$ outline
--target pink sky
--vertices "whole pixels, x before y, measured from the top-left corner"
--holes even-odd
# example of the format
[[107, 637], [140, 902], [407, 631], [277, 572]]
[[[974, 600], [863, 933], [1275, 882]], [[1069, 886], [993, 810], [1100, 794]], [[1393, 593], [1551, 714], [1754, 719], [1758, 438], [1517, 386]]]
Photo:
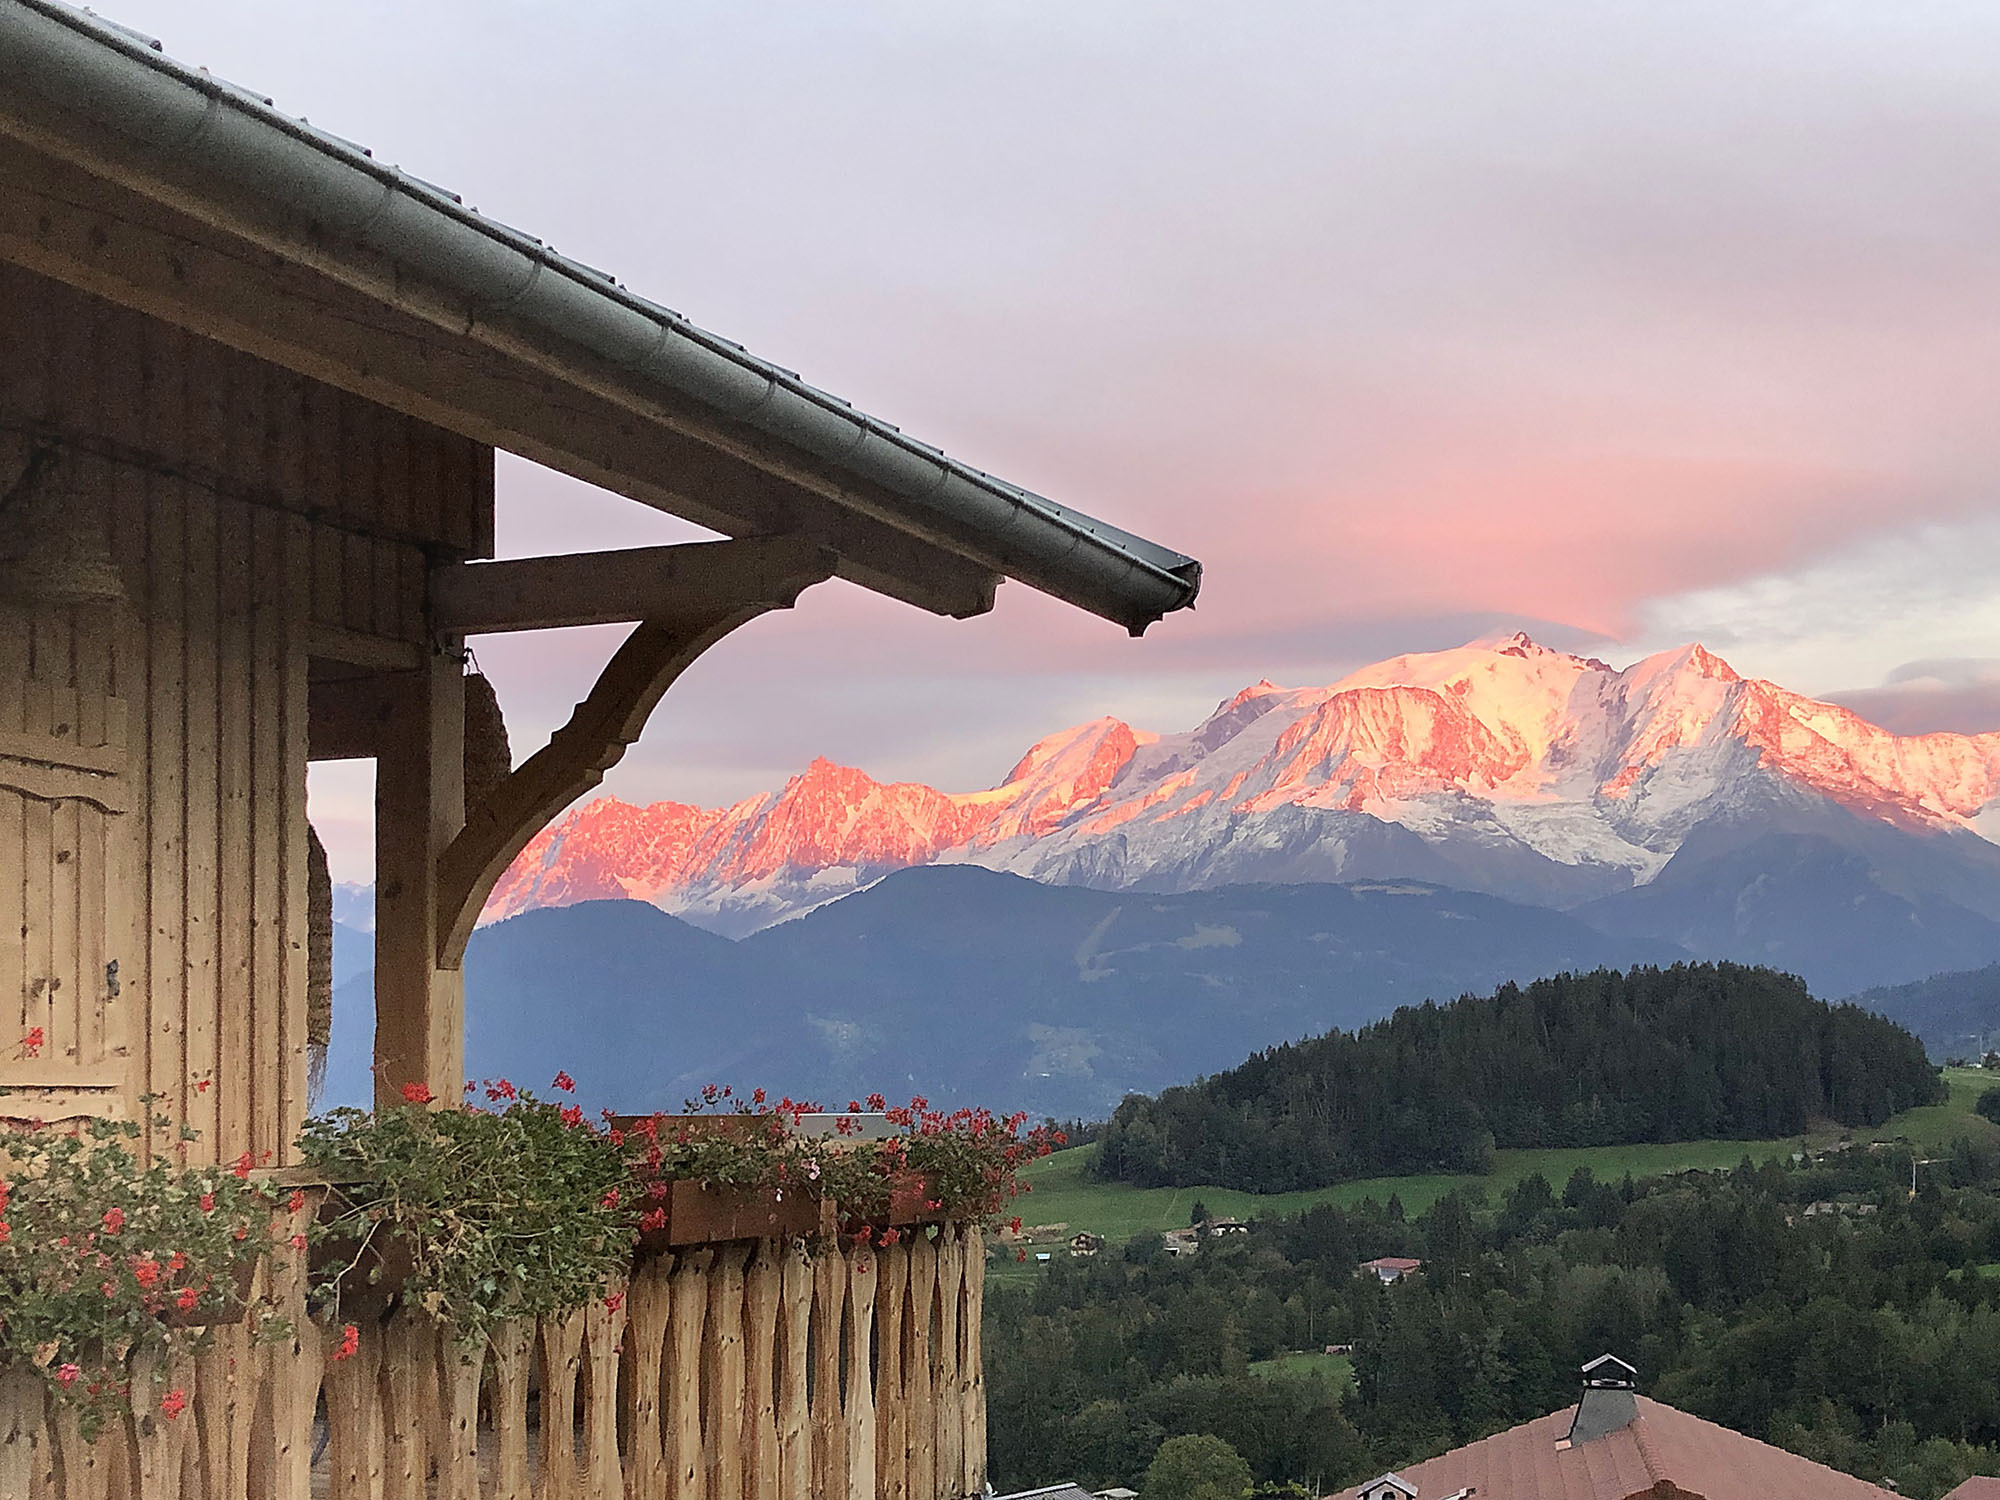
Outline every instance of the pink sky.
[[[1254, 678], [1326, 682], [1359, 662], [1519, 623], [1615, 659], [1698, 636], [1742, 668], [1810, 693], [1854, 693], [1899, 728], [2000, 724], [2000, 419], [2000, 9], [1952, 4], [1473, 4], [885, 3], [430, 0], [421, 7], [262, 0], [118, 0], [114, 18], [161, 34], [171, 52], [251, 86], [968, 460], [1202, 557], [1209, 581], [1198, 613], [1167, 620], [1143, 642], [1010, 586], [991, 618], [943, 623], [839, 585], [741, 633], [690, 673], [610, 786], [627, 797], [725, 801], [778, 783], [817, 754], [955, 788], [992, 782], [1041, 733], [1105, 711], [1171, 730]], [[503, 546], [516, 553], [674, 538], [676, 524], [515, 463], [503, 468]], [[562, 718], [611, 644], [602, 632], [480, 643], [523, 749]], [[319, 788], [345, 874], [362, 873], [361, 786], [335, 777]]]

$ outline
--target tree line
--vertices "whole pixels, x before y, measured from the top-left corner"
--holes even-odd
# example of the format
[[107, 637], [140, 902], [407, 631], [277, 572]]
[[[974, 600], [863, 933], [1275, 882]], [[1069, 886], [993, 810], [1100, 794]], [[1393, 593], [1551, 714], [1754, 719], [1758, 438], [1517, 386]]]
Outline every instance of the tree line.
[[[1264, 1495], [1326, 1493], [1571, 1404], [1583, 1361], [1610, 1350], [1636, 1365], [1651, 1396], [1923, 1500], [1934, 1500], [1971, 1473], [2000, 1473], [2000, 1146], [1963, 1140], [1919, 1170], [1920, 1190], [1910, 1197], [1910, 1153], [1854, 1151], [1825, 1162], [1608, 1183], [1581, 1169], [1560, 1187], [1531, 1175], [1493, 1202], [1479, 1192], [1447, 1195], [1417, 1218], [1396, 1202], [1321, 1208], [1205, 1242], [1198, 1256], [1173, 1260], [1154, 1233], [1088, 1260], [1057, 1260], [1028, 1289], [989, 1284], [985, 1330], [992, 1474], [1002, 1489], [1073, 1478], [1093, 1489], [1136, 1482], [1171, 1437], [1210, 1434], [1241, 1454]], [[1315, 1375], [1284, 1375], [1259, 1362], [1331, 1344], [1355, 1344], [1352, 1387]], [[1422, 1273], [1392, 1288], [1355, 1273], [1359, 1262], [1390, 1253], [1424, 1259]]]
[[1233, 1070], [1158, 1095], [1126, 1098], [1105, 1128], [1094, 1169], [1100, 1177], [1151, 1186], [1217, 1184], [1264, 1192], [1290, 1191], [1359, 1178], [1432, 1172], [1485, 1173], [1496, 1147], [1574, 1147], [1703, 1139], [1767, 1139], [1800, 1133], [1814, 1123], [1872, 1126], [1901, 1110], [1943, 1099], [1945, 1087], [1910, 1033], [1858, 1007], [1817, 1002], [1795, 976], [1725, 962], [1563, 974], [1442, 1005], [1426, 1002], [1353, 1033], [1337, 1032], [1261, 1052]]

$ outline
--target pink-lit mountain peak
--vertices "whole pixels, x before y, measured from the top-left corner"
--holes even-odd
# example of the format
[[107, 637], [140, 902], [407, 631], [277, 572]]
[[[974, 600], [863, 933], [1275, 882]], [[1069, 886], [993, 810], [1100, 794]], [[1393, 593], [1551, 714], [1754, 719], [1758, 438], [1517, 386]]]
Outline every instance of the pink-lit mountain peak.
[[997, 787], [950, 794], [919, 783], [886, 783], [821, 758], [777, 791], [712, 811], [669, 802], [642, 809], [604, 798], [573, 811], [526, 850], [490, 902], [488, 917], [611, 894], [636, 896], [725, 931], [748, 930], [835, 898], [899, 868], [935, 862], [972, 862], [1057, 882], [1180, 890], [1245, 880], [1353, 878], [1371, 829], [1398, 828], [1439, 851], [1514, 849], [1519, 856], [1625, 885], [1652, 878], [1692, 827], [1762, 794], [1820, 798], [1864, 816], [1921, 828], [1986, 830], [2000, 787], [2000, 734], [1896, 737], [1846, 711], [1740, 675], [1698, 644], [1653, 656], [1624, 669], [1545, 647], [1522, 634], [1376, 663], [1323, 688], [1287, 689], [1262, 681], [1226, 700], [1196, 729], [1159, 737], [1106, 716], [1048, 736], [1027, 751]]

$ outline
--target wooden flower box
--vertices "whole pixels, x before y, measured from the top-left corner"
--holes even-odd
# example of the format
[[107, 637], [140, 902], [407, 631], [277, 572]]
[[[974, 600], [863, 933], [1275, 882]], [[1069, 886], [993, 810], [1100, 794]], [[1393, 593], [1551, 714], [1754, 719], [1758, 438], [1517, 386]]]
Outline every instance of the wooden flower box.
[[850, 1233], [865, 1227], [875, 1229], [887, 1227], [905, 1229], [944, 1223], [949, 1216], [943, 1207], [930, 1207], [939, 1200], [935, 1181], [926, 1174], [903, 1172], [889, 1179], [887, 1197], [864, 1205], [841, 1204], [840, 1215], [843, 1229]]
[[318, 1287], [328, 1273], [340, 1272], [337, 1287], [341, 1314], [350, 1321], [363, 1314], [376, 1315], [387, 1311], [415, 1270], [414, 1253], [408, 1242], [380, 1230], [364, 1244], [345, 1236], [320, 1240], [311, 1247], [308, 1265], [314, 1287]]
[[925, 1174], [901, 1173], [891, 1180], [887, 1223], [893, 1227], [925, 1225], [945, 1222], [946, 1215], [942, 1206], [932, 1207], [938, 1200], [938, 1190], [933, 1178]]
[[[253, 1258], [236, 1264], [229, 1286], [212, 1286], [195, 1309], [184, 1311], [172, 1305], [163, 1308], [156, 1316], [168, 1326], [185, 1328], [232, 1325], [243, 1321], [248, 1311], [257, 1263]], [[222, 1298], [218, 1303], [215, 1294], [222, 1292]]]
[[664, 1210], [665, 1225], [641, 1231], [639, 1246], [642, 1252], [745, 1239], [786, 1238], [816, 1234], [821, 1228], [822, 1201], [804, 1191], [716, 1186], [689, 1180], [668, 1180], [664, 1198], [645, 1198], [646, 1207]]

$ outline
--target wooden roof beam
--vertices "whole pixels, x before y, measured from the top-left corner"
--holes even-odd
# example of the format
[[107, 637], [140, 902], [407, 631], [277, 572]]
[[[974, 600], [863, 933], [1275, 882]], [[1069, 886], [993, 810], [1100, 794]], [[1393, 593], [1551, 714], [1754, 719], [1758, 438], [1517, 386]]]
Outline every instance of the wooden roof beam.
[[705, 616], [744, 600], [775, 596], [817, 566], [823, 579], [838, 570], [838, 556], [805, 538], [779, 537], [696, 543], [484, 562], [448, 563], [431, 570], [430, 605], [435, 629], [449, 634], [470, 635]]
[[439, 858], [436, 878], [438, 966], [456, 971], [482, 908], [501, 875], [534, 836], [576, 799], [593, 789], [639, 737], [650, 714], [676, 678], [704, 652], [736, 628], [771, 610], [790, 607], [803, 589], [832, 575], [837, 560], [828, 552], [801, 538], [755, 538], [706, 545], [705, 581], [689, 587], [633, 629], [567, 723], [465, 816], [464, 826]]
[[832, 485], [776, 474], [760, 462], [702, 441], [666, 421], [648, 418], [594, 392], [552, 381], [504, 352], [456, 341], [434, 323], [364, 295], [312, 268], [244, 245], [222, 231], [0, 133], [0, 258], [396, 410], [731, 536], [805, 535], [840, 554], [839, 576], [938, 614], [965, 619], [992, 609], [999, 574], [938, 542], [895, 528], [843, 502]]

